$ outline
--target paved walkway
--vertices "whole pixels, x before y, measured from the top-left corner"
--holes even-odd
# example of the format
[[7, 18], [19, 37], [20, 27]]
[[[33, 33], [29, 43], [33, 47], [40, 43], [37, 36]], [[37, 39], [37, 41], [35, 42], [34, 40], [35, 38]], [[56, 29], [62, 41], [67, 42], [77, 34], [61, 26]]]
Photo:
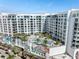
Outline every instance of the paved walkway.
[[72, 59], [69, 55], [65, 54], [61, 54], [59, 55], [54, 56], [53, 55], [54, 59]]
[[8, 55], [8, 54], [5, 53], [7, 52], [1, 49], [0, 50], [0, 59], [7, 59]]

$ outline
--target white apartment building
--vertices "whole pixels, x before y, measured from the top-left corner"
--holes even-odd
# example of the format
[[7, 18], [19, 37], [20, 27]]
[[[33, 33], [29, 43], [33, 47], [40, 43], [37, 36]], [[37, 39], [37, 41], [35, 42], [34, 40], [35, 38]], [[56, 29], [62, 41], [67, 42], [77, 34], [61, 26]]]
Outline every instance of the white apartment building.
[[19, 33], [33, 34], [37, 32], [43, 32], [44, 28], [45, 20], [46, 14], [16, 14], [4, 13], [0, 13], [0, 32], [6, 34]]
[[51, 58], [49, 59], [52, 59], [52, 56], [62, 54], [66, 52], [67, 39], [68, 35], [68, 18], [67, 20], [68, 14], [68, 10], [67, 12], [59, 13], [49, 15], [46, 17], [46, 21], [45, 26], [46, 24], [45, 28], [46, 26], [46, 32], [50, 33], [52, 36], [54, 40], [60, 40], [61, 41], [63, 45], [59, 47], [51, 48], [50, 48], [49, 52], [48, 56], [49, 54], [49, 58], [47, 59]]
[[74, 53], [75, 50], [79, 48], [79, 10], [77, 9], [73, 9], [65, 12], [52, 14], [18, 14], [4, 13], [0, 13], [0, 32], [6, 34], [12, 34], [18, 32], [16, 33], [20, 33], [33, 34], [39, 32], [46, 32], [50, 33], [55, 40], [57, 40], [55, 39], [61, 40], [62, 43], [65, 44], [66, 47], [64, 52], [63, 53], [67, 52], [67, 53], [73, 57]]
[[64, 44], [65, 43], [65, 39], [68, 39], [66, 38], [67, 34], [67, 21], [68, 23], [67, 18], [67, 13], [65, 12], [66, 13], [61, 13], [52, 15], [48, 15], [46, 18], [46, 32], [50, 33], [53, 37], [55, 39], [61, 40], [63, 43]]
[[66, 48], [64, 54], [66, 52], [67, 53], [74, 58], [73, 55], [74, 57], [74, 52], [79, 49], [79, 9], [73, 9], [71, 10], [70, 10], [66, 12], [54, 14], [52, 15], [48, 15], [46, 19], [46, 32], [50, 33], [53, 37], [53, 38], [61, 40], [64, 44], [65, 42]]
[[66, 48], [69, 55], [74, 56], [74, 52], [78, 49], [79, 49], [79, 10], [77, 9], [78, 10], [72, 9], [74, 10], [69, 10], [68, 15], [68, 31], [67, 44], [67, 48]]

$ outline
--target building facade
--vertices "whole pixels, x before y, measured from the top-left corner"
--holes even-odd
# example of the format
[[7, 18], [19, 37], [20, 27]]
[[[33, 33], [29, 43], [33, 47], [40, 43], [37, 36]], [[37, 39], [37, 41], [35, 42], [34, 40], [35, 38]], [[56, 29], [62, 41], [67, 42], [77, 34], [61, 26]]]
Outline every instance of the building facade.
[[66, 47], [66, 51], [65, 52], [69, 54], [69, 55], [73, 57], [74, 56], [74, 52], [78, 49], [79, 49], [79, 9], [73, 9], [66, 12], [60, 13], [59, 13], [51, 15], [48, 15], [46, 18], [46, 32], [50, 33], [51, 34], [53, 38], [61, 40], [64, 44], [65, 42]]
[[79, 10], [69, 10], [68, 13], [68, 32], [67, 45], [67, 51], [69, 55], [73, 56], [76, 49], [79, 49]]
[[67, 21], [68, 23], [67, 18], [67, 13], [65, 13], [67, 12], [63, 13], [52, 15], [48, 15], [46, 18], [46, 32], [50, 33], [54, 39], [57, 39], [62, 41], [64, 45], [67, 34]]
[[69, 55], [73, 56], [74, 54], [75, 49], [78, 49], [79, 47], [79, 10], [71, 9], [73, 10], [70, 10], [66, 12], [51, 14], [18, 14], [4, 13], [0, 13], [0, 33], [7, 34], [20, 33], [33, 34], [39, 32], [47, 32], [51, 34], [54, 39], [62, 40], [60, 41], [63, 42], [66, 46], [66, 51]]
[[20, 33], [33, 34], [37, 32], [43, 32], [44, 30], [45, 16], [47, 14], [13, 14], [1, 13], [0, 16], [0, 32], [6, 34]]

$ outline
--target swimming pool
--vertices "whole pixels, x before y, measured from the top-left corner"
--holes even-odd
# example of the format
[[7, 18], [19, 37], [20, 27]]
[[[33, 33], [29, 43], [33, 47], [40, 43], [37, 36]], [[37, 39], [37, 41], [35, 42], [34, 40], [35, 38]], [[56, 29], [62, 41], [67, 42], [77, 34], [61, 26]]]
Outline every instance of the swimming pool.
[[4, 36], [3, 39], [4, 43], [11, 44], [12, 44], [12, 42], [13, 40], [11, 36]]

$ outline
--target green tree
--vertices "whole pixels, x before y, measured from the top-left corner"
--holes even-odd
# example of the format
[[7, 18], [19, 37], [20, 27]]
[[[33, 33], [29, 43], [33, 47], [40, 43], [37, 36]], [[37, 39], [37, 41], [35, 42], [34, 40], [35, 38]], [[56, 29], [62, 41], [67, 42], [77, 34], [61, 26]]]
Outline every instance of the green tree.
[[48, 39], [52, 39], [52, 35], [48, 35]]
[[48, 41], [45, 39], [43, 41], [43, 45], [46, 46], [47, 46]]
[[13, 36], [22, 40], [23, 41], [27, 41], [28, 39], [27, 40], [27, 35], [23, 33], [13, 33]]
[[2, 33], [0, 33], [0, 36], [4, 34]]
[[14, 46], [12, 50], [14, 54], [18, 54], [21, 50], [21, 48], [17, 46]]
[[39, 37], [38, 39], [37, 37], [36, 42], [39, 43], [40, 41]]
[[9, 55], [7, 59], [14, 59], [14, 55]]
[[56, 40], [54, 44], [57, 45], [59, 45], [61, 42], [58, 40]]

